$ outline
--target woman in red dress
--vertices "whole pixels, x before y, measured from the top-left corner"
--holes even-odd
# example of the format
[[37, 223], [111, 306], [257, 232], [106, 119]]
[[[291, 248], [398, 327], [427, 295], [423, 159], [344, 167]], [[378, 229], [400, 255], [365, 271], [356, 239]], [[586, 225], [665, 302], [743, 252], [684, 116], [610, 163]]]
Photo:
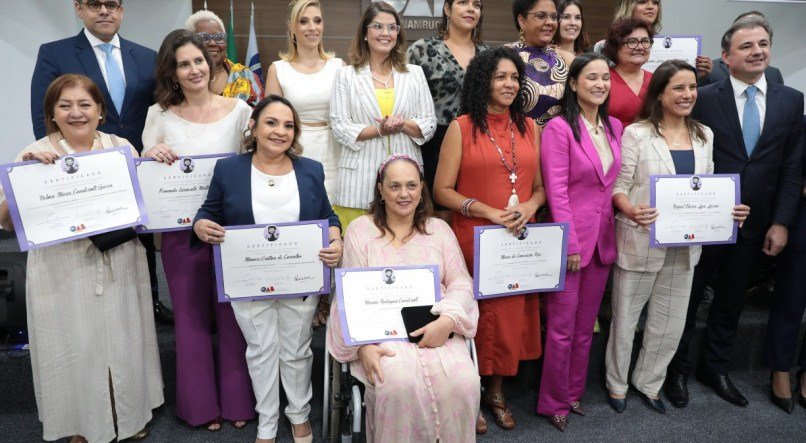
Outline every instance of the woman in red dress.
[[624, 127], [628, 126], [633, 123], [641, 110], [652, 74], [641, 68], [648, 60], [653, 42], [650, 25], [643, 21], [635, 18], [618, 19], [612, 24], [607, 34], [603, 54], [611, 60], [615, 65], [610, 68], [611, 84], [609, 115], [618, 119]]
[[[452, 216], [452, 225], [469, 269], [473, 269], [473, 230], [475, 226], [495, 224], [504, 226], [516, 234], [527, 222], [532, 221], [537, 209], [547, 201], [540, 176], [538, 131], [533, 120], [525, 116], [523, 109], [524, 64], [510, 49], [496, 48], [481, 52], [469, 63], [462, 95], [461, 115], [451, 123], [443, 142], [434, 186], [437, 202], [455, 212]], [[480, 317], [475, 341], [478, 353], [479, 372], [484, 379], [485, 392], [481, 402], [492, 410], [497, 425], [505, 429], [511, 429], [516, 425], [506, 405], [501, 386], [503, 376], [517, 375], [519, 361], [536, 359], [541, 356], [539, 307], [537, 295], [518, 295], [479, 301]], [[486, 425], [481, 418], [476, 429], [481, 433], [486, 430]]]

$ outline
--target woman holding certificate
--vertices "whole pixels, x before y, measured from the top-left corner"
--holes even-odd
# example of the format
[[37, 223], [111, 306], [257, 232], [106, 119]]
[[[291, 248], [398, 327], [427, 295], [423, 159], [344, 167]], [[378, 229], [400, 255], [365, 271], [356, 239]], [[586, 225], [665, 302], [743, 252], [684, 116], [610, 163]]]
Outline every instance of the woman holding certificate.
[[[163, 403], [162, 380], [153, 313], [149, 274], [144, 249], [138, 240], [129, 240], [102, 253], [88, 237], [29, 251], [27, 259], [26, 301], [33, 382], [39, 417], [43, 426], [43, 440], [56, 440], [70, 436], [73, 443], [106, 441], [143, 438], [149, 433], [145, 427], [152, 417], [152, 410]], [[51, 83], [44, 97], [45, 123], [49, 135], [26, 147], [14, 161], [34, 160], [57, 167], [58, 159], [67, 155], [129, 145], [133, 157], [138, 155], [127, 140], [97, 131], [98, 123], [104, 119], [104, 98], [98, 86], [85, 76], [69, 74], [59, 77]], [[1, 193], [0, 224], [5, 230], [14, 231], [7, 203]]]
[[357, 219], [348, 227], [345, 237], [344, 268], [435, 265], [439, 267], [441, 300], [432, 306], [430, 313], [439, 317], [410, 335], [422, 337], [419, 345], [403, 341], [389, 341], [359, 346], [346, 346], [337, 305], [333, 304], [327, 339], [331, 353], [340, 362], [351, 362], [351, 374], [366, 384], [367, 440], [373, 442], [475, 442], [474, 424], [477, 414], [480, 388], [479, 379], [464, 339], [475, 336], [479, 310], [472, 294], [472, 283], [454, 234], [444, 221], [431, 217], [432, 205], [420, 166], [416, 160], [404, 155], [393, 155], [383, 162], [378, 172], [370, 214]]
[[[618, 210], [616, 218], [618, 253], [613, 274], [612, 305], [613, 313], [606, 357], [608, 402], [619, 414], [626, 408], [626, 396], [635, 329], [644, 306], [648, 304], [646, 324], [642, 346], [633, 373], [632, 382], [645, 406], [658, 413], [665, 413], [665, 406], [658, 394], [665, 378], [667, 368], [676, 351], [685, 323], [694, 269], [700, 258], [701, 246], [651, 247], [649, 226], [659, 217], [657, 211], [650, 207], [650, 176], [674, 174], [713, 174], [713, 132], [708, 128], [690, 119], [690, 115], [697, 99], [696, 69], [681, 60], [663, 62], [655, 72], [648, 88], [647, 97], [638, 121], [625, 129], [622, 142], [622, 165], [613, 192], [612, 202]], [[734, 208], [734, 216], [741, 224], [750, 212], [747, 206], [739, 205]]]
[[[189, 231], [163, 232], [161, 254], [175, 315], [177, 390], [176, 415], [191, 426], [204, 426], [210, 431], [220, 430], [222, 419], [230, 420], [236, 428], [242, 428], [246, 421], [255, 417], [254, 400], [245, 358], [246, 346], [229, 303], [217, 303], [212, 261], [212, 250], [208, 245], [191, 248]], [[246, 127], [251, 109], [244, 100], [216, 95], [211, 90], [211, 69], [214, 63], [200, 36], [188, 30], [175, 30], [165, 38], [159, 51], [156, 70], [157, 84], [156, 97], [157, 103], [149, 108], [143, 133], [144, 156], [168, 164], [190, 155], [234, 153], [239, 149], [242, 133]], [[212, 326], [214, 321], [218, 344], [214, 353]]]
[[[324, 184], [324, 171], [321, 163], [302, 157], [302, 147], [299, 143], [301, 128], [297, 113], [286, 99], [271, 94], [255, 106], [243, 144], [246, 153], [221, 160], [216, 164], [206, 200], [194, 219], [193, 242], [201, 241], [209, 245], [225, 242], [225, 226], [296, 222], [325, 219], [329, 221], [330, 246], [320, 250], [319, 257], [327, 266], [335, 267], [341, 259], [342, 245], [339, 220], [330, 206]], [[319, 303], [317, 322], [323, 322], [328, 312], [326, 297], [309, 296], [297, 298], [269, 299], [223, 303], [231, 305], [247, 343], [246, 356], [259, 415], [257, 443], [275, 442], [279, 413], [279, 384], [281, 379], [289, 403], [284, 412], [291, 422], [294, 442], [312, 442], [312, 432], [308, 419], [312, 394], [311, 375], [313, 356], [310, 349], [312, 327]], [[270, 230], [268, 240], [277, 239]]]
[[338, 190], [333, 205], [345, 227], [354, 219], [367, 213], [372, 196], [377, 168], [392, 152], [405, 154], [422, 163], [421, 146], [432, 137], [437, 127], [433, 101], [422, 68], [416, 65], [406, 64], [405, 37], [400, 17], [394, 7], [385, 2], [373, 2], [364, 11], [349, 50], [348, 65], [340, 69], [333, 85], [330, 115], [335, 138], [343, 147], [339, 163]]
[[537, 412], [547, 417], [550, 423], [561, 431], [565, 431], [569, 412], [584, 416], [581, 400], [584, 394], [593, 329], [603, 296], [611, 265], [616, 259], [615, 229], [611, 199], [612, 190], [621, 165], [621, 123], [608, 115], [608, 97], [610, 90], [610, 72], [605, 57], [594, 53], [586, 53], [576, 58], [569, 68], [569, 79], [564, 92], [561, 115], [547, 123], [542, 135], [542, 169], [548, 200], [551, 221], [570, 223], [565, 284], [563, 291], [546, 294], [543, 300], [547, 325], [544, 358]]
[[[471, 269], [474, 263], [474, 227], [485, 225], [502, 225], [517, 234], [545, 202], [539, 165], [539, 146], [536, 123], [524, 113], [525, 85], [524, 64], [516, 53], [507, 48], [500, 47], [481, 52], [469, 64], [462, 95], [461, 116], [452, 122], [448, 129], [441, 151], [435, 186], [437, 202], [454, 211], [451, 221], [466, 262]], [[476, 342], [480, 375], [485, 376], [485, 393], [481, 402], [492, 410], [496, 424], [505, 429], [514, 429], [515, 422], [506, 404], [502, 390], [503, 377], [517, 375], [519, 361], [537, 359], [541, 356], [539, 305], [538, 296], [522, 294], [479, 301], [480, 317]], [[479, 433], [487, 429], [482, 417], [477, 425]]]

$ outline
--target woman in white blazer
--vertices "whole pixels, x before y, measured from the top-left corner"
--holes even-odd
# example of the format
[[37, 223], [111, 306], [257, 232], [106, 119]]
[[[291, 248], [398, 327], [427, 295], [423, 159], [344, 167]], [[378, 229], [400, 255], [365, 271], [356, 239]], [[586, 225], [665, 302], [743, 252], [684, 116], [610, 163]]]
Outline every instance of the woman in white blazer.
[[338, 189], [333, 208], [339, 216], [344, 228], [354, 219], [367, 213], [372, 199], [376, 173], [381, 163], [393, 153], [408, 155], [422, 165], [421, 145], [432, 137], [436, 128], [436, 120], [433, 102], [423, 71], [419, 66], [406, 64], [405, 37], [399, 16], [394, 8], [383, 2], [371, 3], [365, 11], [350, 47], [347, 66], [342, 67], [334, 81], [331, 104], [331, 123], [334, 136], [343, 147], [338, 170]]
[[[636, 123], [627, 127], [622, 139], [622, 166], [613, 193], [613, 202], [618, 210], [616, 217], [618, 255], [613, 274], [612, 307], [613, 313], [606, 357], [606, 381], [609, 392], [608, 403], [620, 414], [626, 407], [626, 396], [634, 333], [641, 311], [648, 302], [648, 314], [642, 347], [632, 377], [632, 382], [645, 406], [658, 413], [665, 413], [665, 406], [658, 396], [669, 363], [674, 355], [684, 327], [694, 270], [701, 253], [701, 246], [662, 247], [650, 248], [650, 226], [660, 214], [650, 206], [650, 175], [671, 174], [692, 175], [713, 173], [713, 134], [710, 129], [689, 118], [697, 98], [696, 69], [683, 61], [673, 60], [664, 63], [656, 70], [649, 85], [643, 108]], [[733, 210], [734, 217], [741, 224], [750, 212], [748, 206], [738, 205]]]

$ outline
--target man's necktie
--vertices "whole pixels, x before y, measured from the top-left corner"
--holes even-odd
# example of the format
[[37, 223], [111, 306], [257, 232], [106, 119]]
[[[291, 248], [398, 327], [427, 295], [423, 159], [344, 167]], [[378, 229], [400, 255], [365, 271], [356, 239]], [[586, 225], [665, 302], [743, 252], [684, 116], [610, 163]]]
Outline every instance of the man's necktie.
[[742, 123], [742, 133], [748, 158], [752, 153], [761, 134], [760, 121], [760, 116], [758, 107], [755, 99], [758, 88], [755, 86], [750, 86], [745, 90], [746, 100], [744, 108]]
[[114, 48], [113, 44], [105, 43], [98, 46], [105, 54], [105, 69], [108, 89], [115, 107], [120, 115], [125, 95], [125, 82], [124, 77], [117, 62], [114, 58], [112, 54]]

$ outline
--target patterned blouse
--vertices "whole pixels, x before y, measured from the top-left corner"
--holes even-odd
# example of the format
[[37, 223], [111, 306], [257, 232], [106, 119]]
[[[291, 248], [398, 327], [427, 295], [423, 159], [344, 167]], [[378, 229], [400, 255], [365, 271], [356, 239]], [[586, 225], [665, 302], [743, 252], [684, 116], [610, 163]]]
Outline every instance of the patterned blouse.
[[[462, 87], [464, 81], [465, 71], [454, 57], [442, 38], [431, 37], [416, 41], [408, 49], [409, 63], [421, 66], [425, 74], [434, 103], [438, 125], [447, 125], [458, 116], [459, 112]], [[487, 45], [476, 45], [476, 54], [488, 48]]]
[[543, 126], [560, 111], [560, 104], [568, 74], [568, 68], [564, 59], [552, 48], [539, 48], [526, 46], [519, 42], [508, 45], [516, 51], [526, 65], [526, 101], [525, 108], [528, 116], [533, 118], [538, 125]]
[[263, 97], [263, 86], [260, 78], [244, 65], [225, 59], [224, 63], [226, 70], [229, 74], [222, 96], [233, 98], [238, 98], [246, 102], [250, 107], [254, 107]]

